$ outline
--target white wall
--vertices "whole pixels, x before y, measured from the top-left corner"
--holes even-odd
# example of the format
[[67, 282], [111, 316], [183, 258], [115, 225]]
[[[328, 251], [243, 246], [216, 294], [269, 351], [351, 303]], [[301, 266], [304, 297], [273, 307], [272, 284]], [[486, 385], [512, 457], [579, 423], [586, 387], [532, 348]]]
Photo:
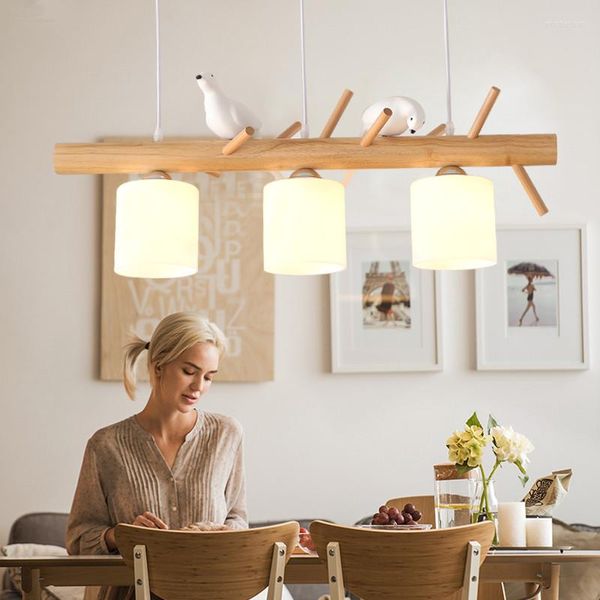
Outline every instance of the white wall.
[[[276, 380], [270, 384], [216, 384], [205, 407], [237, 416], [245, 426], [250, 510], [253, 519], [318, 516], [350, 522], [372, 512], [387, 496], [431, 490], [433, 463], [445, 459], [444, 439], [476, 408], [484, 417], [489, 412], [530, 436], [536, 446], [530, 471], [533, 477], [570, 465], [575, 471], [572, 490], [558, 515], [568, 520], [598, 522], [596, 506], [600, 487], [598, 475], [600, 367], [595, 359], [600, 323], [597, 317], [600, 208], [594, 175], [597, 170], [600, 93], [597, 59], [600, 43], [600, 6], [596, 0], [463, 0], [450, 3], [455, 117], [458, 132], [466, 132], [491, 84], [504, 90], [484, 130], [489, 133], [558, 132], [559, 166], [530, 169], [551, 210], [544, 223], [589, 223], [591, 369], [586, 372], [476, 372], [473, 273], [444, 273], [444, 372], [436, 374], [331, 375], [327, 277], [276, 279]], [[93, 141], [107, 135], [150, 135], [154, 126], [153, 49], [153, 3], [148, 0], [23, 0], [0, 2], [0, 125], [2, 287], [0, 365], [0, 543], [15, 517], [30, 510], [68, 511], [85, 441], [95, 429], [140, 410], [141, 403], [130, 404], [119, 385], [99, 381], [100, 214], [99, 177], [53, 174], [53, 143]], [[292, 0], [219, 1], [172, 0], [163, 3], [164, 121], [166, 135], [207, 135], [195, 74], [203, 69], [218, 72], [224, 88], [262, 115], [266, 134], [275, 134], [301, 115], [297, 2]], [[357, 136], [360, 111], [374, 99], [403, 93], [423, 101], [431, 127], [445, 119], [441, 1], [417, 2], [390, 0], [305, 0], [310, 122], [316, 135], [345, 86], [357, 92], [336, 133]], [[416, 172], [358, 172], [348, 191], [348, 225], [408, 224], [408, 187]], [[479, 169], [495, 181], [499, 224], [534, 224], [539, 222], [510, 169]], [[498, 486], [501, 499], [516, 499], [520, 490], [513, 468], [504, 468]]]

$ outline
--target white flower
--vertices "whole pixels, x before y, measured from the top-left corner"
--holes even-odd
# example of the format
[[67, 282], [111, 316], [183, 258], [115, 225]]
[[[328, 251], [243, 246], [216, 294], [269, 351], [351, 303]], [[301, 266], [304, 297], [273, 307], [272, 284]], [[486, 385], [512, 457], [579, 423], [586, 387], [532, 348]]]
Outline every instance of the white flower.
[[505, 427], [497, 426], [492, 428], [490, 432], [494, 442], [493, 450], [497, 458], [501, 462], [506, 461], [524, 466], [529, 461], [528, 454], [534, 450], [534, 446], [527, 437], [514, 431], [511, 427]]

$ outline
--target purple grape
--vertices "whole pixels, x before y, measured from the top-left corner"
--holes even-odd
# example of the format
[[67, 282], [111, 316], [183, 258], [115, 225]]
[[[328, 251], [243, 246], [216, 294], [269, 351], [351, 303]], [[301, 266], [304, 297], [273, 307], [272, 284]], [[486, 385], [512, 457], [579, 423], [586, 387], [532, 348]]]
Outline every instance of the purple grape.
[[390, 517], [395, 519], [400, 513], [400, 511], [395, 507], [390, 507], [388, 510], [388, 514]]
[[420, 520], [422, 516], [422, 514], [420, 511], [416, 510], [412, 513], [412, 517], [415, 522]]

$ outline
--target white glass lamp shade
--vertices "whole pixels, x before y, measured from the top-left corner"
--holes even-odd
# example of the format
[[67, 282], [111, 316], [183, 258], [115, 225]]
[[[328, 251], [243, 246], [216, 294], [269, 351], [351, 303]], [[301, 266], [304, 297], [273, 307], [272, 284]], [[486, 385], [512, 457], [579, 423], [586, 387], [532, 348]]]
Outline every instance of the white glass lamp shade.
[[443, 270], [472, 269], [490, 266], [496, 263], [496, 242], [493, 182], [485, 178], [459, 174], [448, 174], [419, 179], [411, 184], [411, 224], [412, 258], [413, 265], [417, 268]]
[[346, 234], [344, 188], [340, 182], [314, 177], [297, 176], [272, 182], [264, 186], [263, 205], [263, 236], [264, 270], [271, 273], [295, 275], [324, 274], [346, 269]]
[[198, 272], [199, 193], [197, 188], [189, 183], [167, 179], [142, 179], [126, 182], [118, 187], [116, 197], [116, 212], [114, 270], [117, 274], [129, 277], [150, 278], [171, 278], [191, 275]]

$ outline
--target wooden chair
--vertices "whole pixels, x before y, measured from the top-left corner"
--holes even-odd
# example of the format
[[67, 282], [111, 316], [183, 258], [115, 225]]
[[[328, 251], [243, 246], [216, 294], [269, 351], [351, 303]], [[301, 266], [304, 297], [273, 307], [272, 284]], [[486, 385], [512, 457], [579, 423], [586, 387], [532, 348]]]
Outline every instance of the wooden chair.
[[409, 496], [389, 499], [385, 504], [391, 507], [395, 507], [401, 510], [407, 504], [413, 504], [422, 513], [422, 517], [419, 522], [426, 524], [432, 524], [432, 528], [436, 528], [436, 520], [434, 504], [434, 496], [430, 495], [425, 495], [421, 496]]
[[486, 556], [494, 535], [494, 525], [490, 522], [447, 529], [422, 531], [396, 531], [354, 528], [316, 521], [311, 524], [310, 531], [320, 556], [327, 558], [331, 600], [344, 600], [344, 588], [366, 600], [429, 600], [435, 598], [446, 598], [461, 591], [463, 600], [476, 600], [479, 580], [479, 566]]
[[136, 600], [150, 600], [150, 591], [165, 600], [247, 600], [269, 586], [268, 600], [281, 600], [285, 564], [298, 541], [299, 527], [298, 522], [288, 522], [272, 526], [252, 529], [205, 532], [160, 530], [121, 524], [117, 525], [115, 533], [117, 545], [125, 561], [134, 570]]

